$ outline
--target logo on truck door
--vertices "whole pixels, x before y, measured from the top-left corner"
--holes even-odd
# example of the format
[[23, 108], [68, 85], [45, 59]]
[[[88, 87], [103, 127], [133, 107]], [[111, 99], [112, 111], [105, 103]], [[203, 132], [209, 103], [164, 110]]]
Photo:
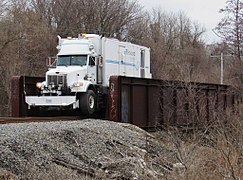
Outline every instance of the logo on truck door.
[[124, 54], [126, 55], [135, 56], [135, 52], [131, 51], [127, 49], [125, 49]]

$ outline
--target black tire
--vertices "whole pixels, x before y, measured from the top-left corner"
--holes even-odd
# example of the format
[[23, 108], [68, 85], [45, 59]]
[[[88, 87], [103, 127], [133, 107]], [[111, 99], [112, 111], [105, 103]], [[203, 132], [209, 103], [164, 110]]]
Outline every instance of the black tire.
[[87, 93], [84, 93], [80, 94], [80, 97], [79, 101], [80, 99], [79, 105], [81, 113], [85, 115], [90, 115], [94, 114], [94, 113], [96, 109], [96, 97], [94, 91], [90, 90], [88, 90]]

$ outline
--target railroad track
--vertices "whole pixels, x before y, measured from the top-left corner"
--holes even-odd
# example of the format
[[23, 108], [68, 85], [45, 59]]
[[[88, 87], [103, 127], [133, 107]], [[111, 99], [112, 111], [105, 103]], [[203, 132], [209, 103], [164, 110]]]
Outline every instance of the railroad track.
[[0, 124], [18, 123], [22, 123], [39, 122], [44, 122], [61, 121], [70, 121], [83, 119], [82, 117], [78, 116], [58, 116], [54, 117], [0, 117]]

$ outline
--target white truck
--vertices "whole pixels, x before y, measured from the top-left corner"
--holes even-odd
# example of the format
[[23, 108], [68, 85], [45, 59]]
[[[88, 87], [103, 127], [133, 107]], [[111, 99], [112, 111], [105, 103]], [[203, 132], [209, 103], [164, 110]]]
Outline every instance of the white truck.
[[58, 35], [59, 43], [57, 47], [58, 51], [55, 66], [51, 68], [46, 72], [45, 81], [36, 83], [36, 86], [39, 90], [39, 96], [34, 96], [26, 95], [25, 100], [29, 109], [38, 107], [47, 108], [79, 109], [80, 113], [87, 115], [92, 115], [100, 108], [103, 101], [105, 101], [103, 97], [108, 94], [109, 80], [110, 76], [114, 75], [119, 76], [124, 76], [146, 78], [152, 78], [150, 71], [150, 49], [146, 47], [133, 44], [129, 42], [122, 42], [116, 39], [103, 37], [95, 34], [83, 34], [78, 36], [78, 38], [62, 38]]

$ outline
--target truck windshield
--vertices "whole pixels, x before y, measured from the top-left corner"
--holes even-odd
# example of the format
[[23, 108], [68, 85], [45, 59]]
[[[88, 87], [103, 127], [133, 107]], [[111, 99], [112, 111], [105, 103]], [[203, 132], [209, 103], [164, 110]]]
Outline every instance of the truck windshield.
[[87, 55], [61, 55], [63, 56], [58, 56], [57, 66], [85, 66], [87, 63]]

